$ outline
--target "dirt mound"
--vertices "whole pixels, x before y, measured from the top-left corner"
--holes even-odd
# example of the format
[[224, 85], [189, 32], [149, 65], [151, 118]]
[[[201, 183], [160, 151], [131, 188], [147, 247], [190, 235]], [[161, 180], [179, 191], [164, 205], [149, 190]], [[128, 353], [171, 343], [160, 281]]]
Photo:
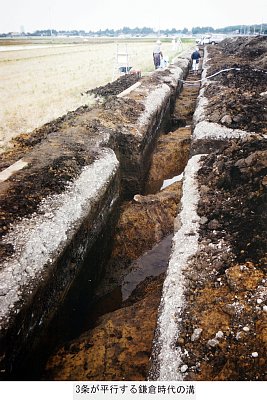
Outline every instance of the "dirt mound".
[[131, 73], [130, 74], [126, 74], [120, 77], [114, 81], [106, 85], [102, 86], [86, 91], [85, 94], [93, 94], [96, 96], [100, 96], [105, 97], [113, 95], [117, 95], [134, 84], [135, 83], [140, 79], [140, 74]]
[[267, 38], [264, 36], [258, 36], [250, 38], [244, 37], [240, 37], [223, 40], [220, 45], [223, 49], [226, 54], [234, 54], [242, 57], [242, 58], [246, 57], [248, 59], [252, 61], [260, 57], [267, 52]]
[[[267, 71], [263, 70], [262, 56], [264, 50], [266, 55], [267, 39], [259, 37], [250, 39], [243, 38], [229, 39], [222, 42], [221, 46], [215, 48], [210, 45], [208, 50], [209, 54], [208, 71], [208, 75], [226, 68], [230, 70], [221, 73], [211, 79], [205, 91], [205, 95], [209, 101], [209, 105], [206, 110], [207, 116], [209, 121], [219, 123], [233, 129], [242, 129], [250, 132], [267, 133], [266, 123], [267, 119], [266, 104]], [[252, 57], [253, 61], [248, 57], [248, 53]], [[260, 69], [254, 68], [259, 65]]]

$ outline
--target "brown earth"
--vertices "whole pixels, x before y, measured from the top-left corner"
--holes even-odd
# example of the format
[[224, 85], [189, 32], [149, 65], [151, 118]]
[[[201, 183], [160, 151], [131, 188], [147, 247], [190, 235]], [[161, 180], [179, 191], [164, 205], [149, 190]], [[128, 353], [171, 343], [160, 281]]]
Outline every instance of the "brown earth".
[[148, 177], [146, 188], [146, 193], [155, 193], [160, 189], [162, 184], [165, 179], [171, 178], [182, 173], [186, 165], [189, 156], [191, 137], [191, 126], [188, 127], [180, 128], [165, 135], [161, 135], [157, 143], [157, 147], [154, 152]]
[[[182, 182], [176, 182], [158, 193], [144, 196], [140, 195], [136, 195], [132, 201], [123, 203], [120, 212], [120, 216], [115, 229], [113, 249], [110, 259], [107, 264], [105, 276], [95, 294], [97, 299], [102, 296], [115, 290], [121, 285], [124, 278], [132, 269], [144, 269], [143, 262], [136, 261], [143, 255], [152, 250], [154, 246], [173, 233], [175, 220], [180, 205], [180, 201], [182, 193]], [[146, 276], [145, 270], [142, 275]]]
[[200, 242], [200, 251], [191, 259], [188, 287], [182, 325], [177, 344], [183, 351], [187, 350], [188, 354], [182, 361], [189, 367], [186, 379], [193, 380], [266, 380], [267, 320], [267, 282], [266, 278], [267, 218], [267, 192], [266, 187], [267, 161], [267, 141], [260, 136], [255, 136], [247, 139], [233, 141], [220, 152], [212, 154], [205, 159], [203, 166], [199, 173], [199, 181], [201, 197], [198, 212], [201, 217]]
[[111, 313], [104, 315], [98, 322], [97, 326], [83, 335], [77, 340], [64, 346], [53, 356], [49, 360], [46, 367], [46, 378], [56, 380], [145, 380], [147, 375], [155, 324], [156, 324], [157, 314], [163, 280], [163, 274], [162, 276], [152, 279], [147, 279], [132, 295], [126, 302], [122, 304], [122, 308]]
[[141, 195], [135, 195], [132, 203], [126, 203], [122, 208], [120, 216], [115, 233], [114, 250], [111, 257], [115, 264], [123, 262], [126, 265], [137, 258], [146, 251], [153, 247], [154, 244], [158, 242], [173, 231], [174, 218], [176, 217], [182, 193], [182, 182], [177, 182], [156, 194], [143, 196]]

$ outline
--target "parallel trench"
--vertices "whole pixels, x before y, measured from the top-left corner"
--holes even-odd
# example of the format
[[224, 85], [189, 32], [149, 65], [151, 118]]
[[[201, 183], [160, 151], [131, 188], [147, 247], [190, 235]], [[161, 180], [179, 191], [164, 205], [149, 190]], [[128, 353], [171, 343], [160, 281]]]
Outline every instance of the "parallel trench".
[[[75, 346], [76, 338], [88, 331], [94, 332], [106, 317], [112, 321], [113, 312], [133, 307], [142, 302], [146, 296], [153, 296], [154, 289], [156, 300], [151, 302], [156, 316], [165, 272], [170, 258], [173, 229], [175, 222], [174, 217], [169, 227], [162, 228], [157, 226], [159, 234], [155, 234], [153, 246], [149, 240], [145, 249], [143, 244], [138, 251], [122, 260], [120, 256], [125, 253], [128, 237], [123, 240], [115, 240], [109, 251], [111, 255], [110, 260], [100, 260], [106, 263], [105, 274], [96, 288], [95, 283], [88, 280], [85, 273], [78, 278], [72, 288], [64, 304], [53, 321], [50, 328], [51, 334], [44, 339], [43, 348], [30, 356], [25, 369], [25, 365], [14, 374], [16, 379], [66, 379], [64, 373], [57, 373], [64, 360], [64, 351], [68, 352], [73, 345], [72, 353], [80, 347]], [[162, 192], [162, 188], [181, 179], [183, 171], [189, 157], [190, 143], [190, 136], [192, 129], [192, 119], [199, 90], [199, 84], [193, 85], [185, 85], [176, 101], [172, 119], [172, 130], [160, 136], [154, 152], [150, 173], [144, 194], [135, 196], [132, 200], [123, 203], [121, 208], [118, 212], [127, 216], [127, 210], [137, 203], [138, 207], [148, 203], [148, 207], [157, 200], [150, 196], [156, 196]], [[149, 337], [143, 348], [136, 352], [137, 360], [129, 358], [128, 353], [125, 359], [131, 366], [118, 367], [113, 365], [112, 361], [107, 364], [102, 372], [96, 371], [88, 375], [77, 376], [74, 372], [68, 379], [78, 380], [145, 380], [148, 374], [150, 353], [156, 320], [151, 317], [151, 322], [146, 328]], [[178, 152], [178, 162], [172, 168], [166, 161], [163, 165], [157, 165], [157, 153], [160, 159], [162, 154], [158, 151], [160, 146], [165, 152], [168, 145], [168, 136], [176, 149], [183, 142], [186, 148]], [[96, 268], [101, 255], [99, 251], [103, 243], [109, 241], [110, 232], [108, 228], [95, 245], [95, 262]], [[130, 325], [132, 316], [129, 311], [128, 320], [124, 319], [121, 327], [117, 326], [118, 336], [110, 346], [119, 346], [115, 341], [120, 338], [124, 326]], [[53, 355], [59, 348], [64, 349], [60, 366], [53, 360]], [[136, 243], [138, 243], [138, 237], [142, 238], [146, 236], [141, 230], [147, 228], [140, 222], [139, 232], [134, 231]], [[187, 81], [194, 81], [200, 77], [190, 73], [187, 77]], [[129, 346], [135, 339], [128, 333]], [[121, 228], [118, 224], [114, 230], [117, 234]], [[113, 231], [114, 222], [110, 221], [110, 229]], [[163, 204], [167, 213], [168, 202]], [[189, 139], [182, 139], [185, 134], [189, 135]], [[123, 349], [119, 348], [120, 358]], [[129, 221], [129, 230], [133, 221]], [[97, 353], [97, 343], [94, 349]], [[167, 138], [167, 145], [163, 143]], [[179, 182], [172, 185], [179, 186]], [[119, 222], [121, 215], [117, 215]], [[138, 319], [138, 310], [135, 315]], [[140, 318], [144, 315], [141, 311]], [[173, 153], [169, 157], [174, 158]], [[154, 176], [152, 173], [155, 167]], [[93, 292], [93, 296], [88, 295]], [[179, 208], [178, 204], [176, 215]]]

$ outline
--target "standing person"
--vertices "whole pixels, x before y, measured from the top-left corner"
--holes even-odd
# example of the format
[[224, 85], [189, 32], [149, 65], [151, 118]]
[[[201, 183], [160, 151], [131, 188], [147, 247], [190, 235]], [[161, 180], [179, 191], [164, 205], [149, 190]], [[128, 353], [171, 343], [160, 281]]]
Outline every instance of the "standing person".
[[199, 64], [199, 60], [201, 57], [199, 52], [199, 48], [197, 47], [196, 47], [194, 52], [192, 53], [191, 58], [193, 63], [192, 64], [192, 69], [195, 75], [196, 74], [198, 73]]
[[154, 48], [153, 53], [153, 58], [155, 69], [159, 68], [161, 63], [161, 58], [163, 58], [163, 55], [161, 49], [161, 44], [160, 40], [157, 40], [156, 45]]

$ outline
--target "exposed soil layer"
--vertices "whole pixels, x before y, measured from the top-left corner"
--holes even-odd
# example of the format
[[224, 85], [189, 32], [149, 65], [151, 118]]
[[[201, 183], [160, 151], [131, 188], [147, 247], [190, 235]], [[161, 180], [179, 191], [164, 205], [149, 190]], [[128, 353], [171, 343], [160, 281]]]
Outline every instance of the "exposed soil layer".
[[266, 110], [267, 92], [267, 38], [259, 36], [251, 39], [244, 38], [228, 39], [222, 42], [217, 46], [209, 46], [208, 51], [209, 56], [208, 65], [208, 76], [213, 74], [223, 69], [234, 68], [221, 73], [210, 79], [208, 86], [205, 91], [205, 95], [209, 100], [209, 104], [206, 109], [206, 113], [209, 121], [219, 123], [233, 129], [237, 128], [251, 132], [266, 133], [267, 109]]
[[183, 362], [188, 368], [185, 378], [189, 380], [266, 380], [267, 320], [267, 291], [266, 268], [267, 230], [267, 192], [266, 185], [267, 163], [267, 141], [261, 135], [242, 140], [234, 140], [221, 151], [207, 157], [199, 173], [200, 200], [198, 210], [200, 217], [200, 225], [199, 250], [191, 261], [186, 274], [188, 281], [186, 296], [186, 304], [183, 314], [177, 345], [181, 349]]
[[[132, 201], [123, 203], [120, 212], [120, 216], [115, 231], [113, 249], [109, 262], [107, 263], [105, 276], [101, 284], [101, 289], [97, 289], [97, 292], [104, 293], [111, 291], [122, 283], [123, 277], [133, 268], [135, 268], [134, 262], [146, 252], [153, 248], [153, 246], [163, 240], [168, 235], [173, 233], [174, 224], [174, 220], [177, 214], [182, 193], [182, 182], [176, 182], [163, 190], [155, 194], [145, 196], [139, 195], [135, 195]], [[138, 268], [143, 266], [138, 264]]]
[[164, 180], [168, 179], [181, 174], [186, 166], [189, 154], [191, 137], [191, 128], [189, 125], [188, 127], [180, 128], [165, 135], [161, 135], [157, 143], [157, 147], [154, 151], [146, 187], [146, 192], [150, 193], [154, 193], [160, 190]]
[[[137, 260], [140, 255], [151, 248], [173, 230], [174, 219], [176, 215], [181, 195], [181, 183], [177, 182], [156, 194], [146, 196], [136, 195], [133, 201], [123, 204], [119, 221], [116, 228], [113, 252], [109, 261], [104, 279], [96, 290], [95, 296], [100, 298], [87, 317], [88, 321], [93, 319], [95, 314], [99, 313], [93, 326], [78, 338], [59, 348], [49, 359], [46, 368], [44, 379], [65, 380], [89, 380], [145, 380], [148, 373], [149, 360], [164, 276], [164, 272], [157, 276], [156, 268], [160, 271], [165, 270], [168, 261], [157, 255], [158, 260], [154, 262], [155, 271], [141, 271], [145, 266], [145, 259]], [[130, 286], [134, 285], [134, 279], [142, 280], [142, 276], [148, 276], [133, 291], [128, 299], [123, 302], [122, 279], [130, 279]], [[170, 250], [170, 246], [166, 243], [167, 250], [166, 255], [168, 260]], [[105, 299], [106, 304], [102, 304], [101, 299]], [[106, 313], [110, 309], [115, 311]], [[135, 278], [130, 274], [135, 273]]]
[[75, 341], [67, 344], [58, 351], [49, 361], [46, 367], [46, 378], [56, 380], [145, 380], [147, 375], [152, 342], [157, 317], [157, 313], [164, 274], [154, 279], [148, 279], [137, 288], [129, 299], [124, 303], [121, 308], [102, 317], [95, 328], [87, 332]]
[[[160, 136], [157, 142], [156, 148], [154, 150], [146, 185], [146, 193], [156, 193], [161, 187], [164, 180], [175, 177], [183, 172], [188, 160], [190, 149], [192, 130], [192, 120], [200, 85], [199, 83], [192, 85], [184, 84], [183, 89], [176, 100], [172, 116], [172, 131]], [[189, 74], [186, 79], [190, 84], [190, 81], [195, 81], [196, 76], [192, 74]], [[200, 61], [200, 66], [203, 64]]]
[[121, 213], [115, 233], [114, 248], [112, 255], [112, 259], [117, 263], [119, 261], [127, 264], [137, 258], [146, 251], [153, 247], [154, 244], [159, 242], [164, 237], [173, 231], [173, 221], [177, 214], [182, 192], [182, 182], [177, 182], [157, 194], [144, 196], [140, 195], [135, 195], [132, 203], [126, 203], [122, 208]]

